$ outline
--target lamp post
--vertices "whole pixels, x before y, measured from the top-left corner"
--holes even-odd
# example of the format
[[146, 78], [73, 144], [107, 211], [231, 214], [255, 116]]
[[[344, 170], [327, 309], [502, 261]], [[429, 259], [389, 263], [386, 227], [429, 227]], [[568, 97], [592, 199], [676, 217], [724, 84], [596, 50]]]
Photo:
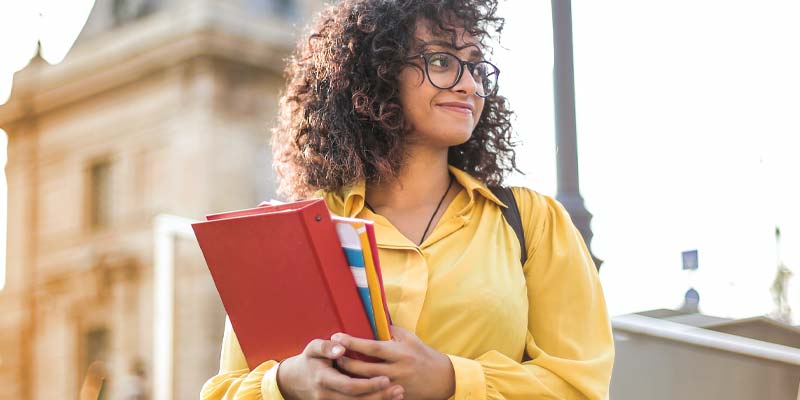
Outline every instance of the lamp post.
[[[563, 204], [569, 213], [574, 223], [591, 251], [591, 240], [593, 236], [590, 226], [592, 215], [586, 208], [579, 190], [579, 180], [577, 150], [575, 109], [573, 51], [571, 7], [571, 0], [551, 0], [553, 25], [554, 57], [554, 100], [557, 155], [557, 200]], [[591, 254], [598, 271], [603, 261]]]

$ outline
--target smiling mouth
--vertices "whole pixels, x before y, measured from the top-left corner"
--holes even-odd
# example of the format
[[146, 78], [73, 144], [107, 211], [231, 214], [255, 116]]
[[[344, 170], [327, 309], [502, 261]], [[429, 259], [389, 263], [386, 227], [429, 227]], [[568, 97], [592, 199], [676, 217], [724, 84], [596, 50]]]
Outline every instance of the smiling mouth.
[[442, 104], [438, 105], [437, 106], [449, 111], [465, 115], [472, 115], [472, 110], [468, 108], [459, 106], [447, 105], [440, 105]]

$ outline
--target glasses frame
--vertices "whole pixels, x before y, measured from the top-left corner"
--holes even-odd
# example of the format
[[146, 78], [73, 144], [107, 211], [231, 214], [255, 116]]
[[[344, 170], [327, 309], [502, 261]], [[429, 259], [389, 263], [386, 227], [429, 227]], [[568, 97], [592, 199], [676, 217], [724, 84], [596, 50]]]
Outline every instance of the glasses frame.
[[[495, 85], [491, 92], [484, 95], [479, 94], [477, 89], [475, 93], [478, 97], [485, 98], [492, 96], [497, 92], [500, 72], [500, 70], [497, 66], [490, 62], [485, 60], [474, 62], [463, 60], [454, 54], [444, 51], [437, 51], [435, 52], [423, 53], [409, 58], [414, 59], [420, 58], [423, 59], [425, 67], [425, 74], [430, 84], [439, 89], [446, 90], [451, 89], [457, 85], [463, 76], [464, 67], [466, 66], [472, 76], [476, 66], [481, 63], [489, 64], [496, 72]], [[433, 56], [439, 54], [444, 54], [452, 57], [460, 63], [456, 78], [453, 84], [447, 87], [440, 86], [434, 83], [430, 76], [429, 69], [429, 59]]]

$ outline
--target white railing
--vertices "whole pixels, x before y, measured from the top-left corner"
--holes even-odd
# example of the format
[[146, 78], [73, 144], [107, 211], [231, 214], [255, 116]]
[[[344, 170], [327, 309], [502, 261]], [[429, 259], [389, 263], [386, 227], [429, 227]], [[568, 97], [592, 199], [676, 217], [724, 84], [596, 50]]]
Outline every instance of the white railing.
[[697, 346], [739, 354], [756, 358], [774, 361], [800, 366], [800, 349], [744, 337], [691, 326], [635, 314], [612, 317], [612, 325], [615, 330], [638, 334], [691, 344]]

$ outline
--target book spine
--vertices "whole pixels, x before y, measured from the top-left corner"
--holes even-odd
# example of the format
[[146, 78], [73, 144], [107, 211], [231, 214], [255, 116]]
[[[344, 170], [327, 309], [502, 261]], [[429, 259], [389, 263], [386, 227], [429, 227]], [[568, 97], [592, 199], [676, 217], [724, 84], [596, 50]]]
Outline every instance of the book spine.
[[377, 284], [374, 283], [376, 278], [374, 271], [368, 236], [366, 230], [366, 226], [370, 221], [360, 219], [332, 216], [342, 246], [346, 254], [358, 288], [376, 340], [389, 340], [389, 328], [383, 316], [383, 306], [380, 300], [380, 293], [376, 293]]
[[373, 338], [372, 330], [365, 312], [352, 275], [349, 269], [332, 220], [324, 201], [320, 200], [302, 209], [299, 214], [302, 219], [301, 223], [307, 231], [318, 266], [326, 284], [329, 297], [336, 311], [338, 320], [343, 331], [351, 335], [363, 338]]
[[[375, 338], [378, 337], [370, 292], [367, 277], [366, 269], [364, 264], [365, 260], [364, 255], [361, 249], [348, 248], [343, 246], [344, 251], [352, 274], [366, 313], [368, 317]], [[340, 233], [340, 240], [342, 239]]]

